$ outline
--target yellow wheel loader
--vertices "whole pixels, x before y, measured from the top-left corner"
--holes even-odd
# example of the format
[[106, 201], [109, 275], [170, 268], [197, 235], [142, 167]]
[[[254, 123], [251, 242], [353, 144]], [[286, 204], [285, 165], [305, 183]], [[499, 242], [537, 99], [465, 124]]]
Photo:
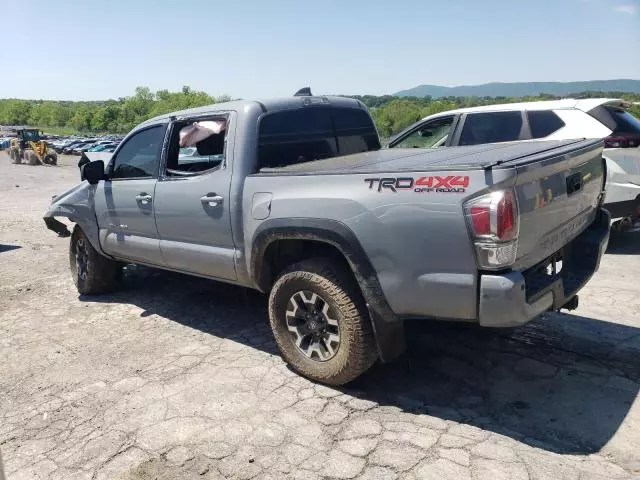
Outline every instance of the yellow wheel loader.
[[37, 129], [25, 128], [15, 128], [16, 137], [10, 141], [9, 154], [12, 162], [17, 164], [24, 163], [31, 165], [57, 165], [57, 153], [48, 147], [46, 142], [40, 138], [40, 133]]

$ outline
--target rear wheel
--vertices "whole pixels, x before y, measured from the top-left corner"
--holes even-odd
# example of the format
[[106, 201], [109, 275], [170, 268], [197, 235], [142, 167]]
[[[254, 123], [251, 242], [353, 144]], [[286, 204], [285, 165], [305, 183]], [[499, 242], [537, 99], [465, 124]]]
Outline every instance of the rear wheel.
[[104, 293], [114, 290], [119, 286], [122, 273], [122, 265], [115, 261], [107, 258], [103, 256], [95, 250], [80, 227], [76, 225], [71, 236], [69, 253], [70, 267], [74, 282], [79, 293], [88, 295]]
[[269, 316], [272, 329], [283, 358], [296, 371], [312, 380], [331, 385], [340, 385], [350, 382], [370, 368], [377, 358], [377, 351], [370, 319], [357, 285], [350, 273], [337, 262], [323, 258], [305, 260], [286, 269], [275, 282], [269, 297]]
[[24, 151], [24, 157], [23, 157], [26, 164], [34, 166], [41, 165], [43, 164], [42, 160], [40, 159], [35, 151], [28, 149]]

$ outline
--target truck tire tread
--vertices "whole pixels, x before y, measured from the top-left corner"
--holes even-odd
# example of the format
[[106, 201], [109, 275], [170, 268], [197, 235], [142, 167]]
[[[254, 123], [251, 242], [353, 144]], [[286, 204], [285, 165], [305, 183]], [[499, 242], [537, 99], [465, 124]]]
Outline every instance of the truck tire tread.
[[[318, 382], [334, 386], [346, 384], [359, 376], [371, 367], [377, 359], [377, 350], [373, 330], [367, 309], [355, 280], [339, 263], [327, 258], [311, 258], [292, 265], [283, 271], [274, 284], [269, 297], [269, 319], [277, 343], [284, 359], [300, 374]], [[325, 362], [321, 362], [309, 359], [300, 352], [292, 341], [284, 321], [284, 312], [292, 291], [304, 289], [316, 292], [333, 306], [338, 313], [340, 327], [341, 345], [335, 357]]]
[[[79, 293], [85, 295], [95, 295], [110, 292], [114, 290], [120, 285], [122, 274], [122, 264], [103, 256], [95, 250], [80, 227], [76, 225], [72, 233], [70, 241], [69, 253], [70, 267], [74, 282]], [[88, 258], [86, 275], [84, 279], [79, 276], [75, 258], [77, 241], [83, 238]]]

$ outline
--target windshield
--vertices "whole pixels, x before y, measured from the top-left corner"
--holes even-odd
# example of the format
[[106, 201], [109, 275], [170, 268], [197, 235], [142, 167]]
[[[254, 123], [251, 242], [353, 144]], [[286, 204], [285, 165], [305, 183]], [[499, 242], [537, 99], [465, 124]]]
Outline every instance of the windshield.
[[24, 130], [23, 135], [24, 140], [29, 141], [38, 141], [39, 139], [39, 135], [37, 131], [25, 131]]

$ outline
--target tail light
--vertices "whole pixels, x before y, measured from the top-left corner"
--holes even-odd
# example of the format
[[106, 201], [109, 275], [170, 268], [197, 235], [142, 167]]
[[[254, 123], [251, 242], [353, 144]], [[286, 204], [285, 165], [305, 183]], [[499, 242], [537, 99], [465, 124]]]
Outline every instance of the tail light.
[[517, 241], [519, 230], [519, 216], [517, 202], [512, 190], [494, 192], [472, 199], [464, 205], [465, 214], [473, 240], [479, 265], [483, 269], [502, 269], [511, 265], [516, 261], [517, 247]]
[[629, 139], [625, 137], [621, 136], [611, 136], [604, 138], [605, 148], [629, 148]]

